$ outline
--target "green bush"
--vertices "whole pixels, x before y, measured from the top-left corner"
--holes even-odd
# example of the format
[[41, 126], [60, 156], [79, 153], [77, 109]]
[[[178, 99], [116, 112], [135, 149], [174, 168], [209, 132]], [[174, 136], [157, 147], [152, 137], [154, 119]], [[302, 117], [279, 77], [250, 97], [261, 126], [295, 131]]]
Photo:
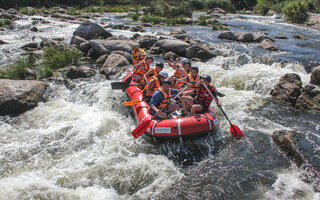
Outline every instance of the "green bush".
[[33, 61], [30, 59], [19, 59], [15, 62], [8, 68], [0, 70], [0, 78], [5, 79], [23, 80], [26, 79], [26, 70], [27, 68], [31, 69], [35, 68], [33, 66]]
[[201, 10], [205, 8], [205, 2], [201, 0], [191, 0], [190, 3], [190, 4], [192, 7], [193, 8], [196, 10]]
[[131, 20], [138, 21], [140, 15], [137, 13], [130, 13], [127, 15], [133, 19]]
[[205, 26], [209, 24], [208, 19], [212, 17], [210, 16], [205, 16], [201, 15], [198, 19], [199, 23], [198, 21], [198, 25]]
[[307, 4], [305, 1], [292, 1], [285, 5], [285, 6], [282, 11], [286, 17], [287, 20], [296, 23], [302, 23], [306, 20], [307, 14], [308, 9]]
[[308, 3], [308, 10], [312, 12], [319, 13], [320, 13], [320, 1], [318, 0], [310, 0], [306, 3]]
[[26, 7], [22, 8], [19, 10], [20, 13], [28, 15], [33, 15], [37, 13], [38, 11], [35, 9], [29, 9]]
[[0, 27], [7, 26], [11, 26], [12, 25], [12, 21], [8, 19], [0, 19]]
[[151, 5], [151, 12], [153, 15], [157, 15], [163, 17], [173, 17], [184, 16], [191, 17], [193, 11], [189, 2], [187, 1], [164, 0], [163, 0], [152, 0]]
[[54, 70], [65, 67], [69, 65], [78, 63], [82, 55], [81, 51], [75, 48], [70, 48], [44, 47], [44, 53], [43, 58], [44, 56], [43, 62], [43, 66], [46, 67], [50, 68]]

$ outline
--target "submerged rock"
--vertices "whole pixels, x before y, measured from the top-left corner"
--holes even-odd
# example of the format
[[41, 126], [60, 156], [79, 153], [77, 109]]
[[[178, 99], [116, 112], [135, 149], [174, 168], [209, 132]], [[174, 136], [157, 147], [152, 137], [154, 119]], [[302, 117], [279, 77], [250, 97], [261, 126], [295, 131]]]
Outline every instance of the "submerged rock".
[[223, 32], [219, 34], [218, 38], [223, 39], [231, 40], [235, 41], [244, 42], [254, 42], [254, 37], [252, 33], [241, 32], [237, 32], [227, 31], [228, 32]]
[[48, 86], [48, 83], [42, 81], [26, 80], [16, 80], [0, 79], [0, 115], [15, 115], [20, 114], [37, 106], [38, 102], [43, 101], [43, 96]]

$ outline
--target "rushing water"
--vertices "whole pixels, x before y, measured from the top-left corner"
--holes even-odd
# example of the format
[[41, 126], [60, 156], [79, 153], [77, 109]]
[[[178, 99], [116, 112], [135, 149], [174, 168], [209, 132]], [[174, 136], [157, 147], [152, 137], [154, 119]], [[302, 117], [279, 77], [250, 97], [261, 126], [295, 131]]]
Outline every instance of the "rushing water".
[[[294, 130], [304, 133], [310, 144], [309, 149], [312, 158], [319, 161], [320, 119], [318, 115], [298, 113], [292, 109], [272, 101], [269, 92], [283, 74], [293, 72], [300, 75], [305, 86], [310, 80], [310, 67], [319, 62], [320, 31], [285, 24], [283, 20], [265, 17], [229, 15], [223, 20], [234, 31], [266, 32], [271, 36], [287, 36], [289, 40], [276, 40], [281, 50], [277, 52], [270, 52], [260, 48], [254, 43], [247, 44], [223, 41], [217, 38], [219, 32], [211, 31], [209, 27], [181, 26], [191, 36], [201, 40], [217, 50], [218, 56], [205, 63], [196, 62], [192, 64], [200, 66], [200, 74], [210, 74], [218, 90], [227, 95], [221, 99], [223, 107], [233, 124], [239, 126], [246, 136], [243, 140], [236, 140], [231, 137], [229, 131], [230, 126], [218, 109], [221, 127], [216, 136], [182, 143], [171, 143], [157, 144], [146, 138], [133, 139], [130, 133], [136, 126], [134, 118], [130, 114], [131, 110], [120, 103], [128, 100], [122, 91], [111, 90], [110, 83], [101, 74], [89, 79], [69, 81], [68, 85], [57, 81], [50, 82], [50, 90], [46, 96], [47, 101], [18, 117], [0, 117], [0, 199], [320, 199], [320, 194], [314, 190], [313, 184], [304, 182], [301, 178], [304, 172], [286, 159], [271, 139], [273, 131], [281, 129]], [[31, 41], [33, 36], [39, 38], [63, 38], [68, 42], [79, 22], [63, 22], [48, 18], [44, 19], [52, 23], [36, 24], [40, 31], [35, 33], [29, 31], [32, 25], [32, 19], [28, 17], [15, 23], [15, 29], [1, 32], [0, 39], [10, 44], [0, 46], [0, 67], [5, 66], [21, 54], [20, 45]], [[103, 18], [93, 19], [100, 23], [130, 23], [129, 19], [118, 18], [121, 14], [106, 14]], [[176, 27], [150, 27], [145, 34], [168, 33]], [[301, 41], [291, 39], [294, 33], [300, 33], [308, 39]], [[113, 34], [131, 36], [135, 33], [127, 31], [113, 31]]]

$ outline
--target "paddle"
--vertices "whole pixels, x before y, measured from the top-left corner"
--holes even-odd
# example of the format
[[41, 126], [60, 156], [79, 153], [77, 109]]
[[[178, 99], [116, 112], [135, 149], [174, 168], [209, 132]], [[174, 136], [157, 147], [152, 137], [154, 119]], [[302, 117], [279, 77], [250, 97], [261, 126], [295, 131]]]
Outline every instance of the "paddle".
[[130, 86], [135, 86], [146, 85], [144, 84], [129, 84], [126, 82], [112, 82], [111, 85], [112, 89], [125, 89], [129, 87]]
[[[144, 132], [148, 129], [149, 125], [151, 122], [156, 116], [152, 116], [154, 117], [149, 117], [144, 120], [141, 124], [136, 127], [137, 128], [132, 131], [132, 134], [135, 139], [136, 138], [140, 137]], [[171, 103], [172, 103], [175, 98], [176, 98], [189, 87], [187, 86], [185, 86], [178, 94], [173, 97], [165, 107], [160, 110], [161, 111], [162, 111]]]
[[130, 101], [121, 103], [125, 106], [131, 106], [136, 104], [142, 101], [140, 100], [134, 100]]
[[215, 101], [217, 105], [224, 115], [231, 126], [230, 127], [230, 131], [232, 135], [238, 139], [239, 139], [244, 136], [242, 132], [239, 127], [236, 127], [238, 126], [232, 124], [226, 114], [223, 110], [221, 106], [220, 107], [217, 101], [208, 88], [204, 83], [202, 83], [203, 85], [207, 90], [211, 96]]
[[[217, 91], [216, 94], [217, 92], [217, 96], [222, 97], [223, 97], [226, 95]], [[181, 79], [176, 79], [177, 81], [185, 83], [189, 83], [188, 82]]]

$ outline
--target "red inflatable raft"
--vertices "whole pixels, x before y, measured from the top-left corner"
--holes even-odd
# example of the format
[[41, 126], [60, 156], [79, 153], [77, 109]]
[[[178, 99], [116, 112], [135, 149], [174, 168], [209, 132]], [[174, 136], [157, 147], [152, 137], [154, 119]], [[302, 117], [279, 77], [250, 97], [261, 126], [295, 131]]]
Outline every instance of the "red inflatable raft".
[[[199, 115], [195, 116], [184, 117], [176, 116], [176, 118], [166, 119], [158, 119], [156, 118], [152, 120], [144, 134], [155, 139], [159, 139], [163, 140], [179, 138], [180, 137], [184, 138], [197, 137], [208, 135], [214, 131], [219, 125], [219, 120], [215, 111], [210, 107], [207, 112], [203, 113]], [[140, 102], [132, 106], [136, 120], [140, 125], [145, 119], [149, 119], [153, 116], [149, 112], [150, 107], [148, 103], [144, 101], [141, 101], [143, 98], [143, 90], [140, 89], [139, 86], [130, 86], [125, 90], [131, 100], [138, 100], [142, 102]], [[123, 83], [131, 76], [132, 72], [131, 72], [123, 79]], [[132, 81], [129, 85], [138, 84]]]

